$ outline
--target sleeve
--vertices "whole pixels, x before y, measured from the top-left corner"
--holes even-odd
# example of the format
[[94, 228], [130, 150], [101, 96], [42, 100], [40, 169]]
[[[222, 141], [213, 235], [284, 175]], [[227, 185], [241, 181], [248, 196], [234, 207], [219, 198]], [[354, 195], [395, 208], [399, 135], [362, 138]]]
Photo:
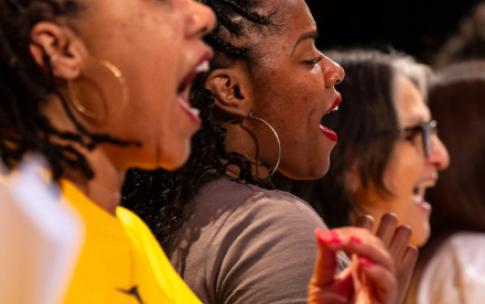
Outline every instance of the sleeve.
[[215, 303], [236, 304], [288, 304], [307, 303], [307, 290], [309, 281], [313, 272], [317, 247], [314, 238], [314, 231], [317, 227], [326, 228], [319, 216], [306, 204], [293, 198], [275, 197], [266, 197], [246, 202], [247, 208], [241, 207], [238, 211], [227, 218], [223, 230], [218, 231], [213, 243], [214, 257], [218, 262], [214, 263], [215, 269], [206, 270], [217, 273], [213, 276], [216, 289], [216, 296]]
[[144, 293], [146, 297], [146, 303], [160, 303], [201, 304], [200, 300], [198, 299], [173, 268], [159, 244], [149, 229], [141, 219], [131, 212], [123, 208], [119, 207], [117, 210], [117, 216], [121, 221], [135, 247], [137, 258], [135, 264], [139, 266], [136, 272], [137, 281], [140, 282], [141, 293]]
[[422, 277], [418, 293], [418, 304], [434, 303], [443, 304], [461, 303], [466, 304], [481, 303], [485, 297], [485, 279], [482, 277], [485, 270], [485, 261], [483, 257], [485, 249], [485, 238], [467, 234], [463, 235], [457, 235], [453, 237], [440, 248], [428, 263]]

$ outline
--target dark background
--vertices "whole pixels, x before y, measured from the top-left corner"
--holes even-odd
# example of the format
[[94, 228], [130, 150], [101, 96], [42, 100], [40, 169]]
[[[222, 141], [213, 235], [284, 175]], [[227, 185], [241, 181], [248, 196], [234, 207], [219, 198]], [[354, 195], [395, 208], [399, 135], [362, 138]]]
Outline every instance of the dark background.
[[448, 36], [456, 31], [461, 18], [469, 14], [471, 10], [479, 1], [465, 0], [410, 0], [406, 1], [400, 0], [389, 0], [385, 2], [378, 2], [370, 0], [358, 0], [354, 1], [348, 0], [309, 0], [307, 1], [318, 24], [320, 35], [317, 44], [319, 48], [324, 49], [339, 47], [374, 47], [386, 50], [390, 47], [406, 52], [425, 62], [429, 61], [434, 52], [438, 50]]

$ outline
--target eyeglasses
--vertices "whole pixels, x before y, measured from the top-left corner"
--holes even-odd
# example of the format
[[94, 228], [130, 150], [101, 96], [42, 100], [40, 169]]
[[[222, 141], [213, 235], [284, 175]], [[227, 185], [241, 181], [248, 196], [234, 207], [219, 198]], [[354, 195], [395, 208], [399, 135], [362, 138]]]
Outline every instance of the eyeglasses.
[[414, 142], [418, 135], [422, 134], [422, 144], [424, 153], [427, 159], [431, 155], [433, 147], [432, 140], [432, 135], [437, 134], [437, 122], [434, 120], [430, 120], [430, 121], [422, 123], [418, 125], [404, 128], [400, 130], [401, 135], [403, 139]]

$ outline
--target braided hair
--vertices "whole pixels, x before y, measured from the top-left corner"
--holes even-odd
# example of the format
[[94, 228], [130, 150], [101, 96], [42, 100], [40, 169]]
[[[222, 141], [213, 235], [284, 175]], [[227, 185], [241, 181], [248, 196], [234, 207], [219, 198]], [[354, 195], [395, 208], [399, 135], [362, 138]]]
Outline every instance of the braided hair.
[[[110, 143], [124, 146], [131, 143], [113, 138], [109, 135], [91, 133], [76, 119], [69, 107], [67, 100], [60, 92], [50, 64], [50, 59], [44, 51], [43, 58], [46, 68], [40, 67], [33, 59], [29, 52], [29, 45], [34, 43], [30, 38], [30, 33], [33, 26], [40, 21], [53, 21], [59, 17], [75, 17], [80, 14], [83, 8], [76, 0], [0, 0], [0, 158], [9, 169], [13, 169], [27, 152], [34, 152], [42, 154], [46, 159], [51, 168], [55, 180], [65, 176], [65, 169], [69, 168], [79, 171], [88, 179], [92, 178], [94, 174], [85, 157], [71, 143], [75, 143], [91, 150], [101, 143]], [[77, 132], [71, 132], [57, 129], [41, 111], [41, 106], [49, 96], [55, 96], [61, 103], [66, 114], [75, 126]]]
[[[172, 234], [183, 224], [183, 210], [187, 202], [196, 195], [198, 190], [208, 182], [225, 175], [228, 166], [237, 166], [239, 173], [237, 181], [254, 184], [267, 188], [273, 187], [269, 181], [261, 181], [252, 175], [252, 163], [239, 153], [225, 151], [226, 131], [216, 120], [221, 113], [216, 108], [214, 95], [204, 87], [209, 73], [200, 74], [194, 82], [191, 94], [191, 104], [201, 110], [200, 115], [202, 119], [202, 129], [192, 137], [192, 152], [186, 165], [182, 168], [174, 172], [159, 170], [151, 172], [135, 169], [128, 172], [122, 194], [122, 205], [129, 208], [139, 215], [152, 230], [163, 247], [168, 250]], [[271, 14], [263, 15], [256, 12], [257, 1], [251, 0], [202, 0], [201, 2], [211, 7], [217, 15], [217, 24], [215, 30], [205, 37], [205, 41], [214, 49], [215, 55], [211, 65], [211, 70], [228, 66], [236, 61], [240, 61], [250, 65], [253, 61], [250, 44], [235, 43], [236, 39], [243, 38], [253, 32], [258, 26], [263, 27], [271, 25]]]

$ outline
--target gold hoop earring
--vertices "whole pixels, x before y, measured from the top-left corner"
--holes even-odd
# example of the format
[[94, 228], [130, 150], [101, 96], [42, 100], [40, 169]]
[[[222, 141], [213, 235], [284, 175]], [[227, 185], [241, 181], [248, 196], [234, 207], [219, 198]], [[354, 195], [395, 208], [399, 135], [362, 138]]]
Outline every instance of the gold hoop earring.
[[[120, 105], [115, 108], [115, 113], [106, 113], [109, 111], [105, 111], [105, 113], [100, 115], [99, 114], [89, 110], [80, 100], [77, 91], [77, 89], [72, 81], [68, 81], [68, 93], [72, 104], [75, 110], [87, 118], [91, 120], [95, 121], [99, 123], [106, 123], [109, 116], [116, 116], [119, 111], [128, 103], [129, 94], [127, 85], [126, 80], [120, 69], [112, 63], [106, 60], [92, 59], [95, 65], [101, 67], [111, 75], [112, 75], [118, 84], [120, 88], [121, 98]], [[107, 105], [105, 104], [103, 108], [107, 108]], [[104, 98], [101, 99], [106, 103]]]

